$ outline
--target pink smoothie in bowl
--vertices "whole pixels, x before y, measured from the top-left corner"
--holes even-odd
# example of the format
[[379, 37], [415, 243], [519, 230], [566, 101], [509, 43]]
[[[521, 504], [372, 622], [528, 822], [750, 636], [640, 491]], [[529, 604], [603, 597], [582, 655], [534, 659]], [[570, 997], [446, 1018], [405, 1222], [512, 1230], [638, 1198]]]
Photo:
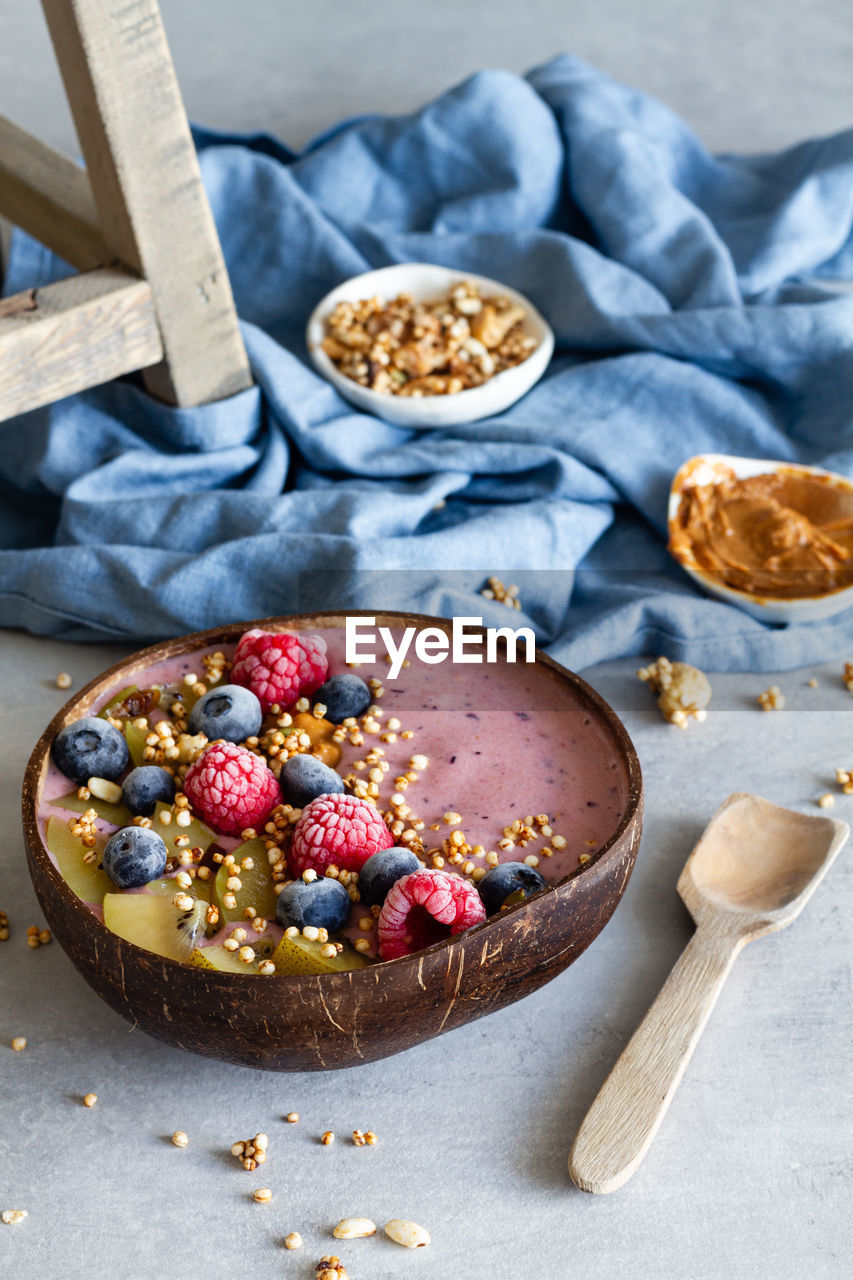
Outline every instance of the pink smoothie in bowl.
[[[387, 660], [347, 665], [343, 627], [322, 626], [304, 631], [325, 641], [329, 675], [358, 675], [370, 688], [371, 706], [352, 722], [337, 726], [314, 712], [316, 702], [273, 708], [249, 747], [277, 777], [289, 752], [318, 753], [343, 778], [346, 794], [360, 796], [375, 807], [390, 832], [389, 843], [414, 851], [422, 868], [458, 876], [475, 892], [496, 864], [512, 862], [535, 868], [551, 885], [592, 862], [621, 826], [631, 785], [624, 755], [615, 749], [612, 730], [571, 683], [559, 684], [543, 665], [514, 662], [428, 665], [413, 656], [392, 681]], [[360, 901], [356, 872], [339, 875], [352, 899], [348, 920], [332, 937], [311, 929], [289, 949], [281, 944], [286, 929], [275, 917], [276, 892], [298, 876], [289, 860], [293, 833], [301, 811], [284, 803], [258, 830], [230, 836], [202, 824], [182, 825], [193, 812], [181, 796], [182, 775], [205, 748], [164, 731], [173, 724], [170, 707], [191, 706], [199, 688], [230, 683], [234, 641], [147, 663], [130, 663], [76, 715], [109, 715], [128, 737], [135, 763], [163, 764], [176, 775], [178, 803], [159, 805], [147, 824], [163, 838], [170, 858], [163, 876], [148, 886], [122, 890], [106, 882], [99, 860], [108, 835], [134, 822], [130, 814], [69, 781], [51, 760], [42, 774], [36, 793], [38, 829], [55, 866], [99, 919], [123, 920], [117, 895], [158, 897], [195, 930], [191, 956], [156, 932], [116, 932], [163, 955], [246, 975], [319, 972], [379, 962], [379, 908]], [[221, 908], [228, 857], [239, 888], [233, 909]], [[191, 922], [186, 900], [201, 904]], [[337, 954], [323, 957], [321, 950], [337, 942]], [[451, 931], [425, 934], [425, 945]]]

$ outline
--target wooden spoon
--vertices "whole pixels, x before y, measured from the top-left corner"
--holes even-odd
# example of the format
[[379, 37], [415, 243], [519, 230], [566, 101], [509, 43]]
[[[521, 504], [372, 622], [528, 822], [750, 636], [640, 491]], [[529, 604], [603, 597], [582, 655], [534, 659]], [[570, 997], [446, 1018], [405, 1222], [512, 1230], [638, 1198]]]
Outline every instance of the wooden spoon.
[[601, 1194], [617, 1189], [627, 1181], [642, 1161], [663, 1119], [736, 956], [749, 941], [787, 926], [795, 920], [850, 834], [847, 824], [830, 818], [804, 815], [775, 805], [753, 794], [735, 793], [718, 809], [684, 866], [676, 888], [698, 927], [640, 1026], [617, 1061], [583, 1121], [568, 1159], [572, 1180], [584, 1191]]

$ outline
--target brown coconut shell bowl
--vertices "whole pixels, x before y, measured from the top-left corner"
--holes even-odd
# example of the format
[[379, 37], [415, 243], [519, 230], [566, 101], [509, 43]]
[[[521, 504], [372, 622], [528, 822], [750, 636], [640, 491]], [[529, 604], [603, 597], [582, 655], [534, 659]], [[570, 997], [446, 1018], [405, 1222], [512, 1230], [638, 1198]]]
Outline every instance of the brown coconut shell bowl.
[[[107, 670], [64, 706], [40, 737], [26, 769], [23, 791], [23, 824], [29, 871], [50, 930], [92, 988], [124, 1018], [162, 1041], [205, 1056], [267, 1070], [298, 1071], [349, 1067], [392, 1055], [517, 1001], [556, 977], [586, 949], [610, 919], [628, 883], [641, 838], [642, 784], [638, 758], [627, 732], [609, 705], [582, 679], [543, 654], [536, 659], [543, 676], [553, 682], [555, 701], [569, 685], [611, 740], [614, 754], [623, 764], [628, 786], [625, 810], [616, 830], [589, 862], [528, 901], [516, 905], [463, 934], [443, 940], [418, 953], [365, 968], [319, 975], [256, 977], [196, 968], [154, 954], [112, 933], [73, 892], [53, 865], [38, 829], [37, 801], [54, 737], [63, 725], [92, 713], [107, 692], [133, 682], [136, 674], [155, 662], [199, 649], [234, 643], [250, 625], [274, 630], [343, 627], [345, 616], [315, 614], [273, 618], [196, 633], [147, 648]], [[450, 634], [450, 621], [407, 613], [375, 615], [377, 626], [440, 626]]]

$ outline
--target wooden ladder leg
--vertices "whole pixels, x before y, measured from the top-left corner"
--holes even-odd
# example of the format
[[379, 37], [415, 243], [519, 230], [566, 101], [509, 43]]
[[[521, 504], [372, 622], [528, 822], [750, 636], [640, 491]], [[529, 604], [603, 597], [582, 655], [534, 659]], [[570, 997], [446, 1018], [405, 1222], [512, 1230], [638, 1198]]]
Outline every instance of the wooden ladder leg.
[[152, 393], [175, 405], [189, 406], [225, 398], [251, 385], [251, 376], [220, 245], [208, 203], [156, 0], [41, 0], [87, 167], [105, 243], [114, 257], [140, 274], [151, 286], [166, 360], [144, 371], [145, 384]]

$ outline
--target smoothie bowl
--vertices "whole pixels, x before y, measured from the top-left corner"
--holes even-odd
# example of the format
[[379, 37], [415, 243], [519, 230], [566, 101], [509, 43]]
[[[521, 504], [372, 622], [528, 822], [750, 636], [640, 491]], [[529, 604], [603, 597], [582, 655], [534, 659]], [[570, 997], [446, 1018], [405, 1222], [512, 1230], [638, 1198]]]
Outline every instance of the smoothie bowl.
[[[642, 784], [636, 752], [615, 713], [585, 682], [543, 655], [533, 663], [443, 664], [440, 668], [412, 655], [393, 681], [381, 642], [371, 662], [345, 662], [345, 617], [332, 614], [276, 618], [199, 633], [146, 649], [103, 673], [60, 711], [39, 740], [27, 768], [22, 803], [29, 869], [50, 928], [90, 984], [115, 1010], [152, 1035], [193, 1052], [259, 1068], [291, 1071], [348, 1066], [393, 1054], [512, 1002], [554, 978], [588, 946], [614, 912], [632, 871], [642, 828]], [[396, 637], [411, 626], [450, 636], [451, 622], [408, 614], [384, 614], [374, 620]]]

